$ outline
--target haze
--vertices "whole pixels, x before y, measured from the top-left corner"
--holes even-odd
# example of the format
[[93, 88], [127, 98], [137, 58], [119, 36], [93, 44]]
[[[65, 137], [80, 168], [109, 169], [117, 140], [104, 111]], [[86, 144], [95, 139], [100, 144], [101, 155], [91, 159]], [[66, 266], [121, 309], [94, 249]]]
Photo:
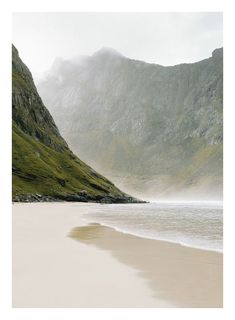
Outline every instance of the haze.
[[23, 60], [28, 66], [35, 77], [49, 69], [56, 57], [71, 58], [77, 55], [91, 55], [102, 47], [111, 47], [128, 57], [149, 62], [165, 65], [173, 65], [186, 62], [194, 62], [209, 57], [214, 49], [222, 46], [222, 13], [209, 13], [13, 13], [13, 42], [18, 49]]

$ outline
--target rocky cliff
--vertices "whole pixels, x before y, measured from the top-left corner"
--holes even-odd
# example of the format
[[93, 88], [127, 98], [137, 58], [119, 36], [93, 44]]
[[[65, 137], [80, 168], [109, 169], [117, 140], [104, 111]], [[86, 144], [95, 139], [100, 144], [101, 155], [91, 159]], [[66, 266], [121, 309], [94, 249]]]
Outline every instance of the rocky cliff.
[[223, 152], [223, 49], [216, 49], [209, 58], [192, 64], [183, 64], [167, 67], [129, 59], [115, 51], [108, 48], [103, 48], [92, 56], [78, 58], [71, 60], [57, 59], [47, 74], [46, 79], [37, 85], [38, 89], [43, 100], [47, 105], [63, 135], [76, 152], [87, 162], [117, 183], [125, 190], [151, 198], [222, 199]]
[[55, 201], [60, 200], [75, 201], [119, 202], [132, 202], [137, 201], [121, 191], [112, 183], [88, 166], [72, 153], [67, 144], [60, 134], [51, 115], [44, 105], [35, 87], [31, 73], [19, 57], [17, 49], [13, 45], [12, 58], [12, 116], [13, 120], [12, 125], [13, 153], [12, 157], [13, 179], [13, 201]]

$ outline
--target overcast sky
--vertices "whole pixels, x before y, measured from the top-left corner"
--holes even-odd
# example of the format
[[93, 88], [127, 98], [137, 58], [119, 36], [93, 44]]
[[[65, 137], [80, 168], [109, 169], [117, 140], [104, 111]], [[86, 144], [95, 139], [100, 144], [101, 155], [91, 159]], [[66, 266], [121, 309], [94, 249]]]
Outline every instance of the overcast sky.
[[164, 65], [173, 65], [184, 62], [194, 62], [209, 57], [214, 49], [222, 46], [222, 34], [223, 30], [222, 13], [13, 13], [13, 42], [19, 51], [21, 57], [35, 76], [48, 70], [56, 57], [71, 58], [77, 55], [91, 55], [102, 47], [112, 47], [127, 57]]

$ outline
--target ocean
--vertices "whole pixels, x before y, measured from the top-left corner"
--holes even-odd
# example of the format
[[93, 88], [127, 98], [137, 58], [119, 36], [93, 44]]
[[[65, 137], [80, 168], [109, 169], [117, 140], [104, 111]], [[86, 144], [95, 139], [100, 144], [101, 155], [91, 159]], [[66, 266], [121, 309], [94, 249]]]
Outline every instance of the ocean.
[[114, 204], [97, 206], [87, 213], [83, 215], [84, 220], [91, 223], [98, 223], [115, 229], [121, 232], [127, 233], [145, 238], [160, 240], [177, 243], [183, 245], [208, 250], [223, 252], [223, 202], [153, 202], [145, 204]]

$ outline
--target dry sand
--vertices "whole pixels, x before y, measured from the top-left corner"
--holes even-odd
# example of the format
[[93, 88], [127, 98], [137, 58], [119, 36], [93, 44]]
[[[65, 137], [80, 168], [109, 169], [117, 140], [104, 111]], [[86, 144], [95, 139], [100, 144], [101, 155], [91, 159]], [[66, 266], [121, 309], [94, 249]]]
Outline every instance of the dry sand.
[[160, 241], [145, 239], [130, 235], [121, 233], [109, 228], [96, 224], [87, 225], [82, 218], [82, 213], [88, 212], [90, 208], [94, 209], [98, 204], [60, 203], [46, 203], [42, 204], [14, 204], [13, 209], [13, 307], [20, 307], [222, 307], [223, 261], [223, 255], [215, 252], [200, 250]]

